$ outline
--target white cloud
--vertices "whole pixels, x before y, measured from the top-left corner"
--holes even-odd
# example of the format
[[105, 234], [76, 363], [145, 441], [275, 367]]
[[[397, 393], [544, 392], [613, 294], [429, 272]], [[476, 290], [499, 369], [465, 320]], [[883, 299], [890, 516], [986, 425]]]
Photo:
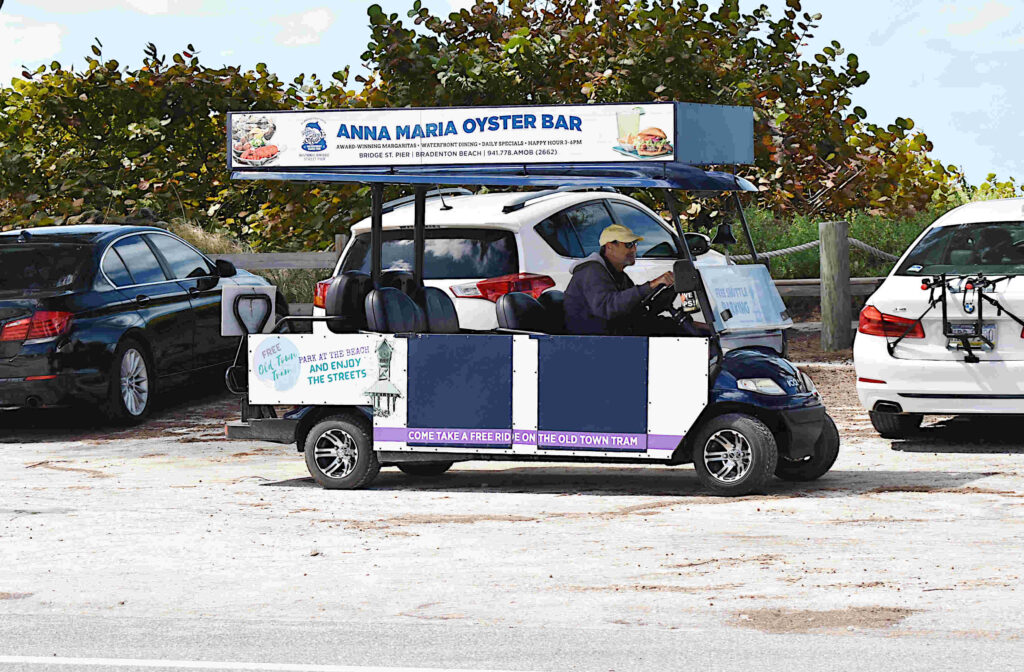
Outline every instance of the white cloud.
[[1013, 11], [1011, 7], [995, 0], [990, 0], [976, 11], [975, 16], [968, 21], [950, 24], [948, 28], [949, 34], [960, 36], [972, 35], [1009, 16]]
[[20, 16], [10, 15], [0, 15], [0, 44], [10, 47], [2, 52], [4, 56], [0, 61], [0, 82], [7, 85], [13, 77], [20, 77], [21, 69], [20, 65], [49, 59], [58, 54], [61, 48], [61, 39], [65, 31], [64, 27], [55, 23], [41, 23]]
[[86, 3], [79, 0], [37, 0], [33, 3], [36, 8], [52, 13], [78, 13], [117, 9], [121, 9], [149, 15], [195, 15], [219, 12], [225, 9], [225, 0], [92, 0]]
[[275, 42], [284, 46], [299, 46], [319, 43], [322, 36], [328, 29], [334, 21], [334, 14], [329, 8], [323, 7], [301, 13], [282, 16], [272, 17], [272, 21], [281, 25], [282, 29], [275, 38]]

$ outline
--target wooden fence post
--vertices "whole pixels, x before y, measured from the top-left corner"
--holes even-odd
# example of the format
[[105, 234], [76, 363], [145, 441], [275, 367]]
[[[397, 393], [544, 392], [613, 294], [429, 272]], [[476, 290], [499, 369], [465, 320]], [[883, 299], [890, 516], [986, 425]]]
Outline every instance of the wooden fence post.
[[819, 222], [821, 298], [821, 315], [822, 319], [821, 346], [823, 351], [836, 351], [852, 347], [852, 337], [851, 322], [852, 318], [849, 255], [849, 225], [847, 221]]
[[335, 235], [334, 244], [334, 248], [337, 256], [340, 256], [344, 249], [347, 243], [349, 238], [348, 234], [340, 233]]

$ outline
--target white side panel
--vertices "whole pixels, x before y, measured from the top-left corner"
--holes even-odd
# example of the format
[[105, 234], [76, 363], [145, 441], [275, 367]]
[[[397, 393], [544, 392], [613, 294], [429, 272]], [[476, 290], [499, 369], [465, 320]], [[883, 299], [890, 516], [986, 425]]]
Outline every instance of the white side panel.
[[384, 334], [293, 334], [289, 335], [253, 335], [248, 338], [249, 362], [249, 395], [251, 403], [269, 405], [374, 405], [375, 398], [381, 406], [387, 401], [390, 414], [400, 414], [405, 421], [406, 371], [407, 348], [403, 340]]
[[536, 442], [515, 441], [522, 431], [535, 434], [538, 428], [538, 340], [525, 335], [513, 336], [512, 350], [513, 354], [513, 373], [512, 378], [513, 388], [512, 424], [515, 430], [513, 438], [513, 453], [536, 453]]
[[708, 403], [709, 342], [706, 338], [657, 337], [648, 339], [648, 454], [653, 456], [668, 457], [687, 433]]

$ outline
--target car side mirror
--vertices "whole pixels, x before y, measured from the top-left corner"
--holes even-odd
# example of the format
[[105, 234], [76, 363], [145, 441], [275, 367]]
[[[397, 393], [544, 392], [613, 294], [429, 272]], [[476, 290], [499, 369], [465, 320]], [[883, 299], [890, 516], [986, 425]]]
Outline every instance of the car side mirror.
[[222, 277], [231, 277], [237, 275], [237, 270], [233, 263], [227, 260], [217, 259], [215, 262], [217, 276]]
[[699, 279], [698, 272], [692, 261], [684, 259], [675, 261], [673, 269], [675, 284], [674, 288], [677, 293], [688, 293], [696, 291], [699, 285]]
[[219, 277], [216, 275], [209, 275], [196, 278], [196, 286], [199, 291], [207, 291], [216, 287], [219, 281]]
[[706, 235], [693, 232], [688, 232], [683, 234], [692, 256], [696, 257], [705, 254], [711, 249], [710, 240]]

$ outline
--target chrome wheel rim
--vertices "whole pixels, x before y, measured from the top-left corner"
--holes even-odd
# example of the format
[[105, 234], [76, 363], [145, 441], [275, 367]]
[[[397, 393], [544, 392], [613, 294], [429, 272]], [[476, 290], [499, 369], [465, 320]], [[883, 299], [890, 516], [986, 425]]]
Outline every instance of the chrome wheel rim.
[[739, 432], [729, 429], [723, 429], [713, 434], [706, 443], [703, 452], [703, 463], [709, 474], [717, 480], [723, 483], [733, 483], [740, 480], [747, 475], [751, 468], [753, 460], [753, 452], [749, 442], [745, 436]]
[[126, 409], [132, 416], [139, 416], [144, 412], [148, 404], [149, 394], [149, 386], [148, 373], [145, 361], [141, 353], [134, 348], [130, 348], [124, 354], [121, 361], [120, 374], [120, 388], [123, 402]]
[[355, 468], [357, 457], [357, 449], [353, 437], [345, 431], [338, 429], [331, 429], [324, 432], [316, 441], [314, 445], [314, 457], [318, 469], [328, 478], [340, 479], [349, 475]]

